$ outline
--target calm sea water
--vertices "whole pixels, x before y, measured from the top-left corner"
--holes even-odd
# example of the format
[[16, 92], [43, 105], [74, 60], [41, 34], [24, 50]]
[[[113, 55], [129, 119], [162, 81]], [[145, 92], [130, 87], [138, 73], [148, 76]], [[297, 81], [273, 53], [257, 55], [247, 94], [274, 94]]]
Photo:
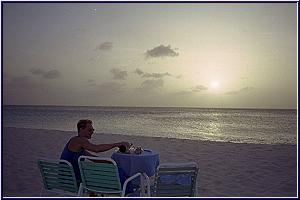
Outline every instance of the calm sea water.
[[188, 108], [147, 108], [125, 107], [80, 107], [58, 106], [4, 106], [2, 111], [3, 113], [3, 126], [11, 127], [45, 129], [66, 130], [76, 131], [76, 124], [79, 119], [87, 118], [92, 120], [96, 132], [101, 133], [106, 133], [131, 135], [173, 138], [216, 141], [243, 143], [270, 144], [297, 144], [297, 110], [274, 110], [252, 109], [210, 109]]

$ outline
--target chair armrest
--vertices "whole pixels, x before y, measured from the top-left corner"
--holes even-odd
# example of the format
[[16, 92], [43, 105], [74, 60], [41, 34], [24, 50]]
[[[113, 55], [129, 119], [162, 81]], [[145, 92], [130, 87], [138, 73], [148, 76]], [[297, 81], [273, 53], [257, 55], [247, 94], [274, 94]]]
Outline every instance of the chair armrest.
[[125, 196], [126, 188], [128, 183], [139, 176], [143, 176], [142, 175], [141, 173], [137, 173], [135, 174], [132, 176], [131, 176], [125, 180], [124, 185], [123, 183], [122, 196]]
[[184, 163], [164, 163], [159, 165], [158, 168], [165, 167], [194, 167], [198, 168], [198, 164], [195, 162], [186, 162]]

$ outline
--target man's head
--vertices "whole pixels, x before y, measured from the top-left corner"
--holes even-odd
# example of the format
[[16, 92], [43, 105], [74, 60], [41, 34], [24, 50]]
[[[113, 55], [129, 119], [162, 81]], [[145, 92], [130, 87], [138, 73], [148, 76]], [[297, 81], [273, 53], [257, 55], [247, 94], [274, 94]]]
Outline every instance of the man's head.
[[78, 135], [81, 136], [85, 137], [89, 139], [90, 139], [94, 131], [94, 129], [92, 125], [92, 121], [88, 119], [81, 119], [83, 120], [79, 120], [79, 122], [77, 124]]

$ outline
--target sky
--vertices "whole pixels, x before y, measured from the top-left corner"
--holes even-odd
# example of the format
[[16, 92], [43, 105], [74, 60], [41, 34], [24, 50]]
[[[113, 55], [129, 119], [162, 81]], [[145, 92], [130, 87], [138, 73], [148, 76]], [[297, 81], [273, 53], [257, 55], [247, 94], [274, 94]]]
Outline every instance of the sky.
[[3, 38], [2, 42], [3, 52], [2, 79], [3, 89], [2, 93], [4, 105], [56, 105], [79, 106], [131, 106], [223, 108], [297, 108], [297, 3], [291, 3], [90, 3], [3, 3]]

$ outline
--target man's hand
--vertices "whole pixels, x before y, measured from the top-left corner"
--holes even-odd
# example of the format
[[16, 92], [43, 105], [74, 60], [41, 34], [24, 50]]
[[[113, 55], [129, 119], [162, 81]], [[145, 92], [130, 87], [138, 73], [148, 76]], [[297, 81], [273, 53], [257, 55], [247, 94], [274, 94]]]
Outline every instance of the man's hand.
[[119, 144], [118, 142], [118, 147], [122, 146], [123, 145], [127, 148], [125, 149], [129, 149], [129, 147], [133, 144], [131, 144], [127, 142], [120, 142]]

